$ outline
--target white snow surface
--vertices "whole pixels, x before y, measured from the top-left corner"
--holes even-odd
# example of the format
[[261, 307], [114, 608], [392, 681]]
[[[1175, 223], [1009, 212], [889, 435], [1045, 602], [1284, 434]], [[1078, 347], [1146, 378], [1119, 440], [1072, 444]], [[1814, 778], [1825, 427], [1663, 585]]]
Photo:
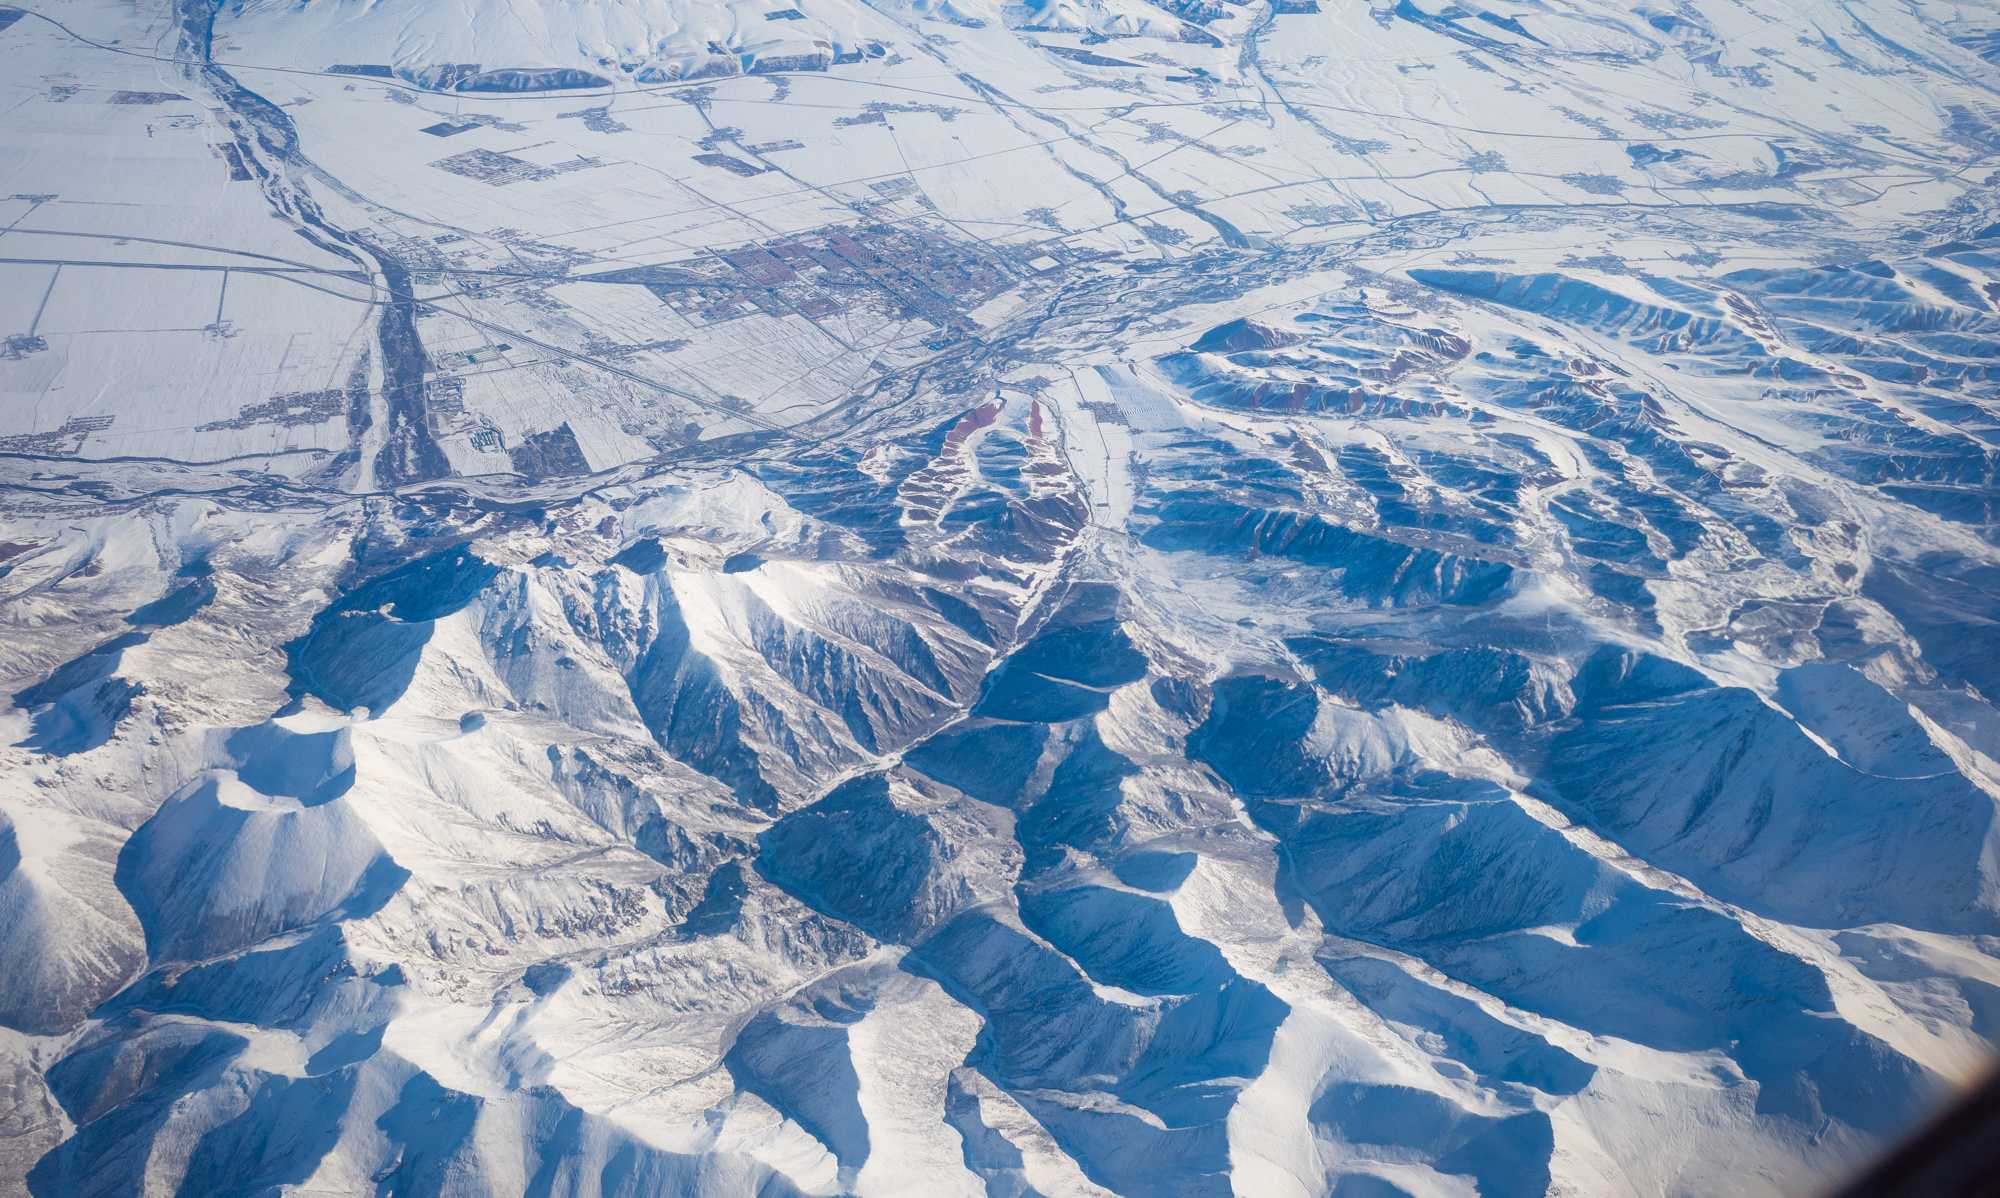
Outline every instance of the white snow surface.
[[0, 1193], [836, 1196], [1793, 1195], [1828, 1186], [1990, 1068], [2000, 1009], [2000, 21], [1988, 6], [1848, 0], [1504, 4], [1311, 0], [242, 0], [20, 0], [0, 18], [0, 993]]

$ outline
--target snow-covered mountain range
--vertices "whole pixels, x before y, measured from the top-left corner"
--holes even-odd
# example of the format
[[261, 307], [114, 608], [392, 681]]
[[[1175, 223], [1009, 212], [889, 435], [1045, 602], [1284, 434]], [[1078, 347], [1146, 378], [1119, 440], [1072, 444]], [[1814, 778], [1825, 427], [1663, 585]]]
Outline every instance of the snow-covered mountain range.
[[2000, 1016], [2000, 20], [1987, 5], [1853, 0], [1463, 3], [1428, 0], [235, 0], [23, 0], [0, 19], [0, 835], [0, 1192], [38, 1195], [1340, 1196], [1809, 1194], [1880, 1149], [1989, 1064]]

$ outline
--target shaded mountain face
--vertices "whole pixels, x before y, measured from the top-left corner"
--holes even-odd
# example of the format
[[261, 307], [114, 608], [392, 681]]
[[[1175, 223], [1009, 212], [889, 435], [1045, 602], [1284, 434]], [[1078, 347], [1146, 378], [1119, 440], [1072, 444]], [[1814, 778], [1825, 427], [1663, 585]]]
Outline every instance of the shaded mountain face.
[[763, 4], [187, 1], [0, 11], [13, 193], [0, 210], [0, 1193], [93, 1194], [1226, 1196], [1802, 1194], [1854, 1166], [1987, 1066], [2000, 1021], [2000, 214], [2000, 25], [1969, 7], [1761, 3], [1356, 6], [1303, 0]]

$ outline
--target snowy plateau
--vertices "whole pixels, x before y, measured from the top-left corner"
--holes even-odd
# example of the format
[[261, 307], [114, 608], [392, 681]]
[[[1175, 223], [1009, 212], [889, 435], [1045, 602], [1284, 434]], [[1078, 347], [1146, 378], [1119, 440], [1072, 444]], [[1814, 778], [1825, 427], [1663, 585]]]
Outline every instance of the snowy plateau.
[[5, 0], [0, 25], [0, 1195], [107, 1196], [1107, 1198], [1814, 1195], [1881, 1152], [1990, 1067], [2000, 1007], [2000, 7], [1978, 0]]

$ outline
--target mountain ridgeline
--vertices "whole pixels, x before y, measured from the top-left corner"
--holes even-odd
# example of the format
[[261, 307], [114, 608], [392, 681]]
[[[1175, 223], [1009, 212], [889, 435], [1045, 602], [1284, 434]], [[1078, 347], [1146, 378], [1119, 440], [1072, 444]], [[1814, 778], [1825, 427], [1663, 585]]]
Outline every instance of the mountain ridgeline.
[[[778, 5], [350, 0], [138, 8], [89, 2], [56, 16], [0, 7], [0, 43], [36, 66], [20, 128], [118, 128], [115, 153], [0, 206], [7, 290], [0, 504], [0, 1191], [44, 1198], [312, 1194], [569, 1198], [1326, 1198], [1813, 1193], [1907, 1132], [1993, 1060], [2000, 990], [2000, 23], [1951, 7], [1704, 0], [1668, 7], [1202, 0]], [[104, 161], [158, 163], [159, 205], [103, 184]], [[74, 164], [7, 129], [26, 188]]]

